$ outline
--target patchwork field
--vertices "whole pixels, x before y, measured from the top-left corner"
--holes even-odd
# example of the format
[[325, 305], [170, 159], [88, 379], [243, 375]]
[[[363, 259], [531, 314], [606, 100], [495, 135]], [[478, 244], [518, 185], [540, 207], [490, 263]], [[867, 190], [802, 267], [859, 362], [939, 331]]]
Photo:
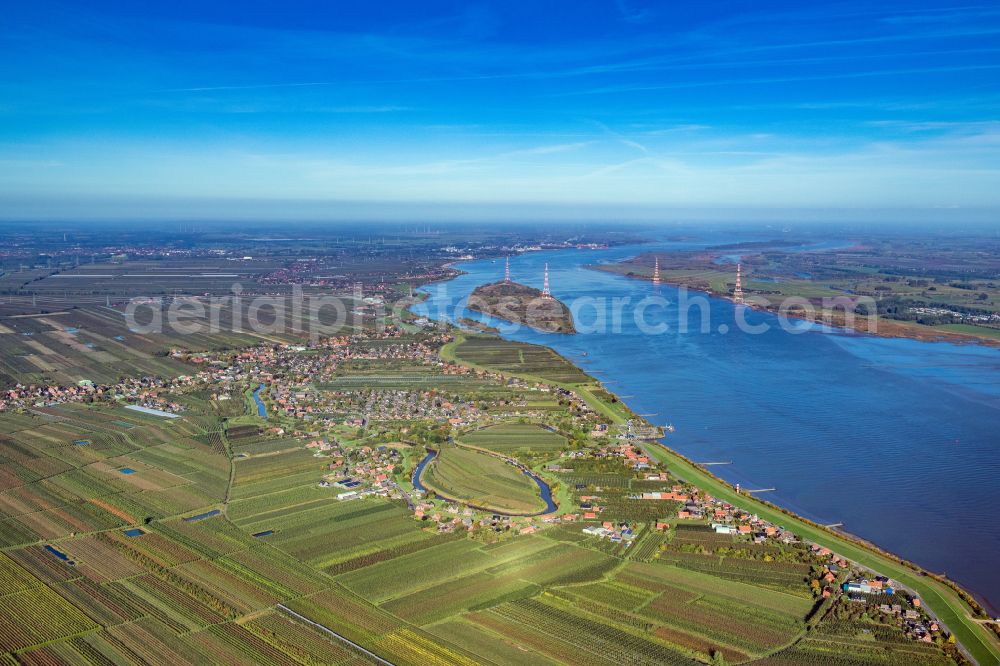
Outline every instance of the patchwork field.
[[[501, 519], [492, 512], [535, 513], [546, 507], [533, 480], [498, 455], [517, 456], [538, 468], [568, 447], [597, 451], [603, 442], [586, 441], [554, 395], [535, 392], [556, 418], [532, 417], [537, 423], [504, 422], [462, 433], [443, 424], [407, 428], [407, 438], [434, 431], [440, 458], [423, 472], [426, 486], [491, 511], [483, 512], [401, 491], [424, 446], [375, 436], [365, 428], [330, 428], [273, 414], [263, 421], [239, 398], [221, 411], [200, 391], [180, 396], [186, 408], [177, 419], [164, 419], [99, 405], [57, 405], [0, 414], [0, 663], [372, 664], [372, 653], [396, 665], [509, 664], [836, 664], [948, 664], [939, 646], [918, 644], [886, 624], [838, 619], [809, 586], [813, 571], [798, 549], [717, 534], [703, 523], [654, 530], [654, 521], [677, 514], [678, 501], [638, 499], [637, 494], [675, 482], [653, 481], [618, 457], [573, 458], [571, 471], [551, 473], [560, 502], [569, 503], [557, 516]], [[515, 363], [551, 381], [576, 381], [573, 366], [539, 348], [470, 337], [482, 363]], [[379, 377], [399, 388], [404, 377], [443, 393], [475, 390], [478, 404], [489, 387], [509, 401], [513, 392], [495, 380], [448, 379], [425, 372], [380, 372], [369, 367], [355, 381], [323, 390], [352, 390]], [[371, 477], [384, 470], [386, 486], [363, 497], [352, 497], [333, 483], [340, 477]], [[602, 524], [626, 523], [635, 540], [614, 540], [581, 531]], [[305, 444], [320, 441], [344, 446], [324, 456]]]
[[234, 319], [240, 317], [247, 322], [248, 312], [237, 313], [226, 307], [219, 308], [211, 314], [220, 330], [209, 334], [209, 313], [201, 321], [204, 331], [181, 334], [164, 325], [161, 331], [146, 332], [147, 319], [152, 320], [152, 310], [141, 308], [136, 313], [137, 328], [131, 331], [122, 306], [110, 307], [94, 304], [35, 315], [0, 316], [0, 389], [18, 383], [71, 385], [81, 380], [89, 380], [99, 384], [110, 384], [125, 376], [143, 375], [169, 377], [190, 373], [192, 367], [166, 354], [172, 349], [205, 350], [236, 347], [276, 341], [297, 342], [302, 338], [293, 331], [305, 329], [301, 321], [288, 323], [284, 332], [273, 333], [235, 332]]
[[554, 351], [546, 347], [521, 343], [504, 341], [492, 336], [480, 335], [469, 335], [462, 338], [449, 353], [453, 354], [456, 359], [477, 366], [493, 370], [519, 373], [559, 383], [584, 383], [592, 381], [587, 375]]
[[531, 424], [510, 423], [493, 426], [470, 432], [461, 436], [461, 442], [468, 445], [502, 453], [509, 454], [522, 449], [529, 449], [542, 452], [557, 452], [566, 447], [566, 438], [539, 425]]
[[[910, 641], [897, 627], [878, 623], [848, 622], [830, 622], [811, 635], [793, 646], [759, 662], [763, 666], [783, 666], [819, 664], [835, 666], [872, 666], [889, 663], [897, 663], [918, 666], [942, 666], [951, 662], [935, 645]], [[893, 648], [889, 652], [883, 647], [884, 642], [891, 644]], [[875, 642], [876, 633], [882, 645]]]
[[539, 488], [532, 479], [517, 468], [498, 458], [470, 449], [451, 446], [442, 448], [435, 459], [428, 465], [423, 474], [422, 481], [427, 487], [447, 497], [460, 500], [485, 509], [508, 513], [527, 514], [544, 510], [546, 505], [539, 495]]

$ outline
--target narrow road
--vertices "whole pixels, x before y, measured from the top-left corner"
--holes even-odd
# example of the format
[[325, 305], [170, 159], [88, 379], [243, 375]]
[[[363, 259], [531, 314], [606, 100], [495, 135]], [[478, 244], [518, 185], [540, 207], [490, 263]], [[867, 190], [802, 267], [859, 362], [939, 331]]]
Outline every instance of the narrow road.
[[236, 471], [235, 460], [235, 455], [227, 438], [225, 432], [225, 421], [223, 421], [222, 428], [220, 432], [220, 437], [222, 438], [224, 451], [229, 461], [229, 474], [223, 500], [223, 512], [227, 512], [231, 497], [231, 493], [235, 478]]
[[415, 509], [415, 505], [412, 500], [411, 495], [402, 488], [398, 482], [393, 481], [394, 486], [401, 494], [404, 498], [410, 510], [412, 511]]

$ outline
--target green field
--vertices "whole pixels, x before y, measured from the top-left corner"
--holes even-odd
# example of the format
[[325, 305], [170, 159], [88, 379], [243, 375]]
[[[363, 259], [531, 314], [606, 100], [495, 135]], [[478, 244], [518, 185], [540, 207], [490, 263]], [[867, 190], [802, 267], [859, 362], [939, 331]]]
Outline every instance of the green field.
[[[835, 534], [744, 495], [738, 495], [734, 489], [715, 477], [662, 447], [653, 446], [648, 448], [654, 457], [665, 462], [682, 477], [718, 497], [757, 514], [775, 523], [793, 527], [799, 535], [836, 551], [864, 565], [896, 578], [919, 593], [955, 634], [969, 652], [982, 663], [1000, 662], [1000, 645], [987, 629], [972, 618], [969, 607], [951, 588], [916, 574], [913, 570], [889, 558], [862, 547]], [[585, 385], [575, 389], [595, 409], [617, 423], [623, 423], [628, 412], [621, 403], [610, 404], [601, 398], [602, 392], [589, 390]], [[524, 370], [519, 358], [511, 352], [495, 354], [495, 369], [521, 374]], [[450, 352], [461, 360], [477, 364], [473, 359], [463, 358], [461, 352], [463, 343], [460, 337]], [[504, 343], [497, 341], [498, 346]]]
[[1000, 328], [993, 328], [964, 324], [950, 324], [934, 327], [942, 330], [968, 334], [980, 337], [1000, 340]]
[[[547, 525], [540, 517], [516, 518], [507, 527], [492, 520], [491, 512], [534, 513], [545, 508], [535, 483], [499, 455], [518, 455], [537, 466], [563, 452], [571, 434], [575, 449], [595, 451], [607, 441], [586, 439], [593, 413], [582, 429], [554, 393], [505, 388], [494, 379], [421, 372], [402, 372], [397, 360], [366, 359], [323, 391], [381, 388], [380, 377], [394, 390], [411, 390], [399, 377], [420, 378], [415, 387], [453, 401], [473, 400], [488, 407], [526, 395], [545, 406], [545, 414], [464, 431], [433, 427], [442, 440], [451, 432], [459, 444], [436, 443], [440, 458], [426, 469], [423, 481], [444, 494], [491, 510], [473, 514], [483, 524], [470, 535], [462, 524], [463, 508], [435, 499], [421, 518], [403, 497], [337, 500], [338, 489], [319, 485], [332, 461], [303, 447], [315, 437], [339, 441], [345, 463], [336, 474], [362, 475], [370, 452], [389, 440], [352, 432], [358, 441], [340, 442], [346, 429], [272, 415], [266, 422], [240, 408], [222, 412], [200, 389], [176, 396], [188, 408], [178, 420], [146, 418], [110, 405], [65, 404], [0, 415], [0, 625], [0, 663], [154, 663], [367, 664], [373, 659], [328, 632], [335, 632], [399, 666], [469, 664], [697, 664], [725, 658], [728, 663], [945, 664], [940, 647], [916, 643], [885, 623], [810, 617], [817, 603], [808, 583], [812, 565], [782, 545], [759, 545], [716, 534], [703, 524], [653, 531], [651, 521], [675, 515], [676, 502], [637, 500], [636, 493], [691, 479], [699, 486], [912, 585], [965, 642], [972, 635], [946, 604], [958, 598], [936, 583], [746, 497], [661, 448], [653, 453], [669, 463], [671, 481], [651, 481], [616, 458], [573, 459], [573, 471], [553, 473], [563, 512], [580, 514], [580, 495], [600, 493], [601, 518]], [[629, 415], [626, 407], [559, 356], [537, 347], [481, 339], [468, 349], [498, 371], [568, 386], [608, 421], [619, 423]], [[627, 521], [637, 533], [633, 547], [581, 532], [600, 520]], [[424, 445], [396, 443], [388, 448], [404, 451], [392, 473], [403, 486]], [[407, 422], [409, 438], [425, 426]]]
[[970, 609], [951, 588], [919, 575], [908, 567], [841, 537], [829, 531], [744, 495], [738, 495], [734, 489], [715, 477], [662, 447], [649, 447], [653, 456], [668, 463], [673, 470], [684, 478], [707, 490], [717, 497], [754, 512], [763, 518], [793, 529], [800, 535], [862, 564], [900, 581], [917, 592], [981, 664], [1000, 661], [1000, 647], [970, 615]]
[[467, 433], [461, 436], [461, 442], [468, 445], [497, 452], [509, 454], [521, 449], [527, 449], [544, 452], [557, 452], [567, 446], [566, 438], [552, 431], [535, 424], [508, 423], [489, 427]]
[[442, 352], [442, 357], [455, 359], [475, 366], [500, 372], [507, 372], [534, 377], [558, 383], [583, 383], [591, 381], [589, 377], [571, 363], [549, 348], [522, 343], [505, 341], [490, 335], [460, 335], [453, 346], [446, 347]]
[[498, 458], [474, 450], [458, 447], [443, 447], [436, 458], [425, 469], [422, 480], [427, 487], [449, 498], [455, 499], [490, 510], [513, 514], [529, 514], [544, 510], [546, 505], [539, 495], [539, 489], [534, 481], [515, 467]]

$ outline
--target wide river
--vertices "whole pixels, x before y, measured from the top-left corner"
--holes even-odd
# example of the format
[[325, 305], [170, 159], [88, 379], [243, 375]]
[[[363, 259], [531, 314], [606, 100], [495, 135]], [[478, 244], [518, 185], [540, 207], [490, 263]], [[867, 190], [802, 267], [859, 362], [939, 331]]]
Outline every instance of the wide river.
[[[766, 326], [766, 332], [747, 333], [735, 324], [738, 313], [731, 302], [691, 293], [709, 303], [709, 325], [703, 330], [699, 308], [691, 307], [687, 332], [680, 330], [679, 290], [589, 269], [585, 265], [617, 261], [643, 251], [683, 247], [678, 243], [666, 242], [604, 250], [572, 250], [528, 253], [511, 259], [512, 279], [541, 288], [544, 263], [548, 261], [552, 294], [576, 309], [578, 327], [598, 330], [574, 335], [546, 334], [507, 325], [461, 307], [476, 285], [503, 279], [503, 261], [477, 260], [458, 265], [466, 273], [449, 282], [425, 287], [430, 300], [414, 309], [433, 319], [475, 318], [499, 327], [506, 338], [550, 346], [604, 382], [638, 413], [653, 413], [649, 420], [677, 427], [664, 443], [696, 461], [733, 463], [710, 468], [720, 476], [747, 489], [776, 488], [762, 496], [822, 524], [844, 523], [844, 529], [964, 584], [995, 610], [1000, 602], [1000, 528], [995, 514], [1000, 504], [1000, 350], [976, 346], [881, 338], [823, 330], [802, 324], [802, 332], [785, 331], [776, 315], [742, 309], [749, 324]], [[595, 325], [598, 308], [604, 312], [607, 326]], [[616, 318], [612, 299], [623, 299]], [[655, 296], [669, 304], [648, 301]]]

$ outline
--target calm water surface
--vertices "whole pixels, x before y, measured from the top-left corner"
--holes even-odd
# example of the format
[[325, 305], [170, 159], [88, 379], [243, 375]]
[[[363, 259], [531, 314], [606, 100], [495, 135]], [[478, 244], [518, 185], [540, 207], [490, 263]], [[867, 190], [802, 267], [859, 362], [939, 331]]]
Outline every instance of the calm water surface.
[[[647, 308], [645, 322], [670, 326], [665, 334], [644, 334], [635, 323], [635, 304], [655, 293], [676, 304], [678, 290], [584, 268], [589, 264], [614, 261], [651, 249], [679, 248], [681, 243], [662, 243], [639, 247], [530, 253], [511, 259], [512, 279], [541, 288], [544, 261], [549, 263], [552, 293], [569, 304], [580, 297], [631, 299], [622, 306], [621, 330], [574, 335], [542, 334], [526, 328], [504, 332], [504, 338], [549, 345], [604, 381], [638, 413], [656, 413], [650, 421], [677, 426], [665, 443], [696, 461], [733, 461], [711, 469], [727, 480], [751, 488], [777, 488], [765, 497], [823, 524], [844, 522], [844, 528], [935, 571], [947, 572], [995, 608], [1000, 605], [1000, 530], [995, 515], [1000, 498], [1000, 353], [993, 348], [877, 338], [815, 329], [793, 334], [780, 329], [775, 315], [748, 310], [747, 321], [771, 326], [763, 335], [738, 331], [732, 303], [708, 297], [711, 331], [702, 334], [697, 316], [688, 332], [679, 332], [677, 305]], [[459, 265], [468, 274], [425, 289], [431, 298], [417, 310], [434, 319], [475, 318], [505, 329], [502, 322], [461, 308], [461, 302], [477, 285], [503, 278], [503, 261], [480, 260]], [[575, 313], [581, 328], [596, 322], [593, 307]]]

